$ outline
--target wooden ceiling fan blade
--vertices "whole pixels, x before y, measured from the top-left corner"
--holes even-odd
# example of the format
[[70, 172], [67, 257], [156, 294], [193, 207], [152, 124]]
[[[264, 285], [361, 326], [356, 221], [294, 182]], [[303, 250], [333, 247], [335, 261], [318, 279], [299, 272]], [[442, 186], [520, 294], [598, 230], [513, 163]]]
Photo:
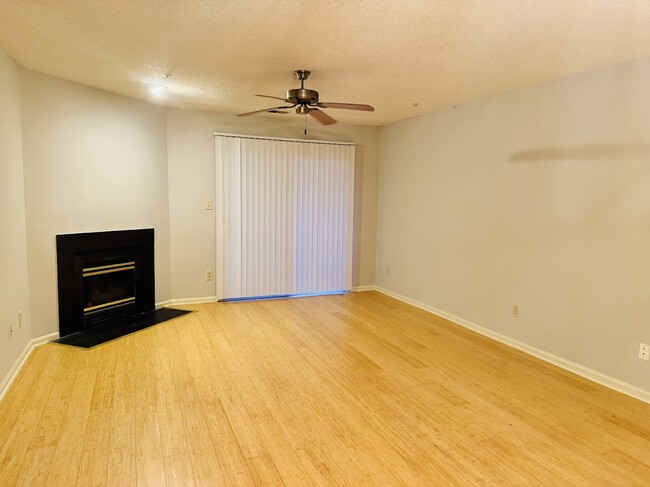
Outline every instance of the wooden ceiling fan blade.
[[268, 98], [275, 99], [283, 101], [287, 101], [286, 99], [274, 96], [260, 94], [256, 94], [255, 96]]
[[328, 108], [345, 109], [374, 112], [374, 107], [369, 105], [361, 104], [346, 103], [328, 102], [320, 102], [317, 106], [324, 108]]
[[311, 108], [308, 113], [319, 122], [324, 125], [330, 125], [338, 122], [333, 118], [324, 112], [316, 108]]
[[277, 113], [285, 113], [283, 112], [278, 112], [278, 110], [280, 110], [292, 108], [292, 106], [280, 106], [278, 107], [272, 107], [264, 109], [238, 114], [238, 116], [246, 116], [264, 112]]

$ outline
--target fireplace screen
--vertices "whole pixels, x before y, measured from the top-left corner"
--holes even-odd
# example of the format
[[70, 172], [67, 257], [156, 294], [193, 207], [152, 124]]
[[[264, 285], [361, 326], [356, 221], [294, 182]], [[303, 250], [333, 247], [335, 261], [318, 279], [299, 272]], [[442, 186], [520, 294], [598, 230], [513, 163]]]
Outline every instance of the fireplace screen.
[[135, 301], [135, 261], [130, 261], [111, 264], [84, 266], [83, 273], [84, 315], [89, 315], [130, 304]]

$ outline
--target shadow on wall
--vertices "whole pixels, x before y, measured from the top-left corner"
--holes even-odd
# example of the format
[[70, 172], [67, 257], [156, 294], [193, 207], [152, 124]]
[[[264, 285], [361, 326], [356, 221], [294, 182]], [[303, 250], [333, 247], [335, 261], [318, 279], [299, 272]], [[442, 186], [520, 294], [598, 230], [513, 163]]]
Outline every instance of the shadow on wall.
[[644, 141], [629, 141], [627, 142], [616, 142], [597, 144], [593, 144], [526, 150], [513, 153], [509, 158], [509, 162], [549, 162], [568, 159], [613, 160], [622, 158], [629, 159], [647, 158], [650, 154], [650, 144]]

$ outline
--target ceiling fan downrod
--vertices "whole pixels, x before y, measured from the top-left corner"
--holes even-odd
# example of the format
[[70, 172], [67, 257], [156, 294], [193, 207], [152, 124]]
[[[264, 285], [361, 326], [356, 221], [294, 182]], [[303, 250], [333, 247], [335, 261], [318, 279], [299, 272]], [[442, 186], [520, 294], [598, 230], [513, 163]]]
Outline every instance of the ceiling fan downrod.
[[304, 84], [305, 80], [309, 77], [310, 73], [310, 71], [306, 70], [298, 70], [294, 71], [294, 73], [300, 82], [301, 86], [299, 87], [304, 90]]

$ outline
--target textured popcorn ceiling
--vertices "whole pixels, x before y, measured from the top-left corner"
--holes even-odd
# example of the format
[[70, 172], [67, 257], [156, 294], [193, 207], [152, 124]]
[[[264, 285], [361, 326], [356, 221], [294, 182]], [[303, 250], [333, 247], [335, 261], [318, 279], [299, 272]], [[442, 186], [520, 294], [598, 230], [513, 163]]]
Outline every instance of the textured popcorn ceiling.
[[24, 67], [131, 97], [149, 99], [146, 83], [165, 84], [169, 89], [159, 104], [238, 113], [272, 106], [274, 102], [252, 96], [257, 93], [283, 96], [286, 89], [298, 86], [292, 70], [301, 68], [313, 71], [306, 87], [318, 90], [322, 100], [374, 104], [375, 114], [331, 109], [327, 112], [343, 122], [380, 126], [444, 107], [604, 66], [650, 55], [650, 0], [242, 0], [238, 1], [140, 0], [0, 0], [0, 47]]

